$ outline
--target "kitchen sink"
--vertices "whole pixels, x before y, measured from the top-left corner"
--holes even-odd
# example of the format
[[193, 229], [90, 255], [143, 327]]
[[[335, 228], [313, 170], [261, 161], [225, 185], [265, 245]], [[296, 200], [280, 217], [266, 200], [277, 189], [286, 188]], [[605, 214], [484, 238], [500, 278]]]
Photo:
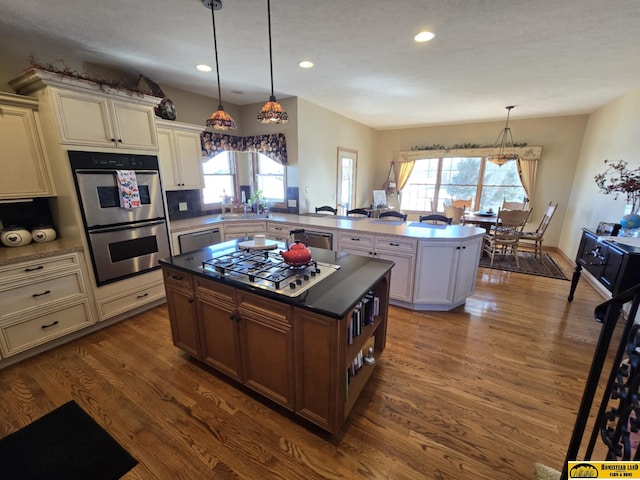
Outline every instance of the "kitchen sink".
[[218, 219], [233, 220], [242, 220], [261, 219], [270, 218], [270, 214], [260, 213], [262, 214], [252, 213], [227, 213], [219, 215]]

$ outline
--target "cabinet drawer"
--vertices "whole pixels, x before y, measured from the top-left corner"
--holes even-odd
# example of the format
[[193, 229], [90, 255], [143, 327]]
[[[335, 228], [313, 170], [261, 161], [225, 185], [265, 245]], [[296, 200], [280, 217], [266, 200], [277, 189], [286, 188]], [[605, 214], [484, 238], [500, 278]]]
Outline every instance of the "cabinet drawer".
[[170, 268], [164, 267], [162, 268], [163, 273], [164, 281], [168, 284], [175, 287], [181, 287], [190, 290], [192, 289], [192, 276], [188, 273], [178, 270]]
[[293, 226], [289, 224], [269, 223], [267, 226], [267, 233], [271, 234], [283, 236], [288, 236], [290, 231], [293, 229]]
[[[120, 314], [128, 312], [134, 309], [155, 301], [166, 298], [164, 284], [160, 282], [139, 289], [122, 294], [97, 301], [98, 312], [101, 320], [113, 317]], [[190, 285], [190, 275], [186, 275], [189, 279]]]
[[57, 256], [0, 267], [0, 282], [10, 279], [16, 280], [12, 278], [18, 276], [22, 278], [39, 277], [44, 274], [64, 268], [70, 268], [74, 267], [79, 268], [79, 259], [77, 253]]
[[288, 305], [281, 302], [272, 300], [253, 294], [238, 290], [237, 295], [237, 303], [241, 317], [244, 311], [250, 312], [257, 316], [266, 320], [272, 320], [289, 325], [292, 324], [291, 312], [292, 308]]
[[376, 237], [375, 241], [375, 245], [376, 251], [380, 250], [397, 251], [401, 251], [415, 253], [417, 246], [417, 241], [409, 239], [398, 237]]
[[339, 242], [338, 244], [339, 248], [344, 248], [342, 247], [351, 248], [364, 249], [373, 250], [373, 235], [363, 235], [356, 232], [350, 233], [339, 233]]
[[74, 271], [57, 275], [52, 275], [45, 278], [41, 277], [37, 280], [30, 281], [21, 285], [19, 283], [7, 284], [0, 288], [0, 316], [10, 315], [17, 312], [30, 308], [42, 306], [52, 302], [77, 295], [85, 295], [84, 283], [80, 271]]
[[266, 233], [266, 223], [263, 221], [254, 221], [252, 222], [228, 222], [224, 224], [224, 229], [225, 235], [230, 234], [240, 234], [247, 233], [251, 234], [256, 233]]
[[212, 297], [225, 302], [235, 304], [236, 300], [235, 295], [235, 288], [210, 280], [198, 277], [194, 277], [194, 283], [196, 294], [199, 296], [206, 295], [204, 296]]
[[4, 322], [0, 327], [0, 346], [4, 356], [11, 356], [72, 332], [89, 326], [94, 323], [89, 308], [88, 299], [70, 306], [61, 307], [44, 315], [25, 320], [21, 318], [14, 322]]

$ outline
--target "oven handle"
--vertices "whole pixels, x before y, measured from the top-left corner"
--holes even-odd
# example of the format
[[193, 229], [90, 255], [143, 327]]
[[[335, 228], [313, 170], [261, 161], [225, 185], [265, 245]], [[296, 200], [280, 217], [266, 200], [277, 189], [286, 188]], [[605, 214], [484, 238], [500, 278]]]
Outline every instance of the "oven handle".
[[[75, 170], [75, 174], [110, 174], [115, 175], [117, 171], [116, 169], [111, 170], [101, 169], [79, 169]], [[132, 170], [137, 174], [151, 174], [156, 175], [160, 172], [157, 170], [136, 170]]]
[[90, 234], [103, 233], [120, 231], [125, 230], [129, 230], [137, 228], [166, 224], [166, 220], [158, 220], [158, 221], [129, 223], [124, 225], [112, 227], [99, 228], [93, 229], [88, 232]]

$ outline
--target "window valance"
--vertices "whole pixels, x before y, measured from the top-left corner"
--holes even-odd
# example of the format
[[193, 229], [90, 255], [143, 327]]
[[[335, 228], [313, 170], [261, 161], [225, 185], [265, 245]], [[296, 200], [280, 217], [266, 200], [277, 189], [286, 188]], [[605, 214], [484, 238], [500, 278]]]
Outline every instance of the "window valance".
[[249, 136], [244, 137], [240, 136], [229, 135], [205, 131], [201, 133], [201, 141], [203, 154], [208, 157], [226, 151], [232, 151], [255, 152], [261, 153], [278, 162], [284, 165], [288, 164], [285, 135], [281, 133], [276, 134]]

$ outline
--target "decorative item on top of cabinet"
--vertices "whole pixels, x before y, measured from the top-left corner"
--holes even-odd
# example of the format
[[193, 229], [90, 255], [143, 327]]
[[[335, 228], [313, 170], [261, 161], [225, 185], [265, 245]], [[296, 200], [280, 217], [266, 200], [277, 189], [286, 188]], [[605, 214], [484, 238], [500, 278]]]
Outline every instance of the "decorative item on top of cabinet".
[[40, 100], [42, 110], [45, 103], [50, 107], [53, 121], [57, 124], [60, 144], [73, 145], [155, 151], [158, 147], [154, 108], [161, 99], [141, 94], [131, 95], [118, 91], [112, 91], [92, 82], [65, 77], [49, 72], [35, 70], [28, 72], [8, 83], [20, 94], [35, 94]]
[[8, 160], [2, 162], [2, 174], [0, 178], [0, 200], [53, 196], [55, 192], [50, 173], [50, 168], [45, 149], [40, 134], [41, 130], [38, 114], [38, 101], [32, 98], [12, 94], [0, 93], [0, 145], [2, 145], [2, 158]]
[[184, 124], [171, 121], [157, 120], [159, 150], [158, 155], [164, 190], [200, 189], [204, 187], [204, 182], [201, 163], [203, 159], [200, 135], [203, 129], [201, 126]]

